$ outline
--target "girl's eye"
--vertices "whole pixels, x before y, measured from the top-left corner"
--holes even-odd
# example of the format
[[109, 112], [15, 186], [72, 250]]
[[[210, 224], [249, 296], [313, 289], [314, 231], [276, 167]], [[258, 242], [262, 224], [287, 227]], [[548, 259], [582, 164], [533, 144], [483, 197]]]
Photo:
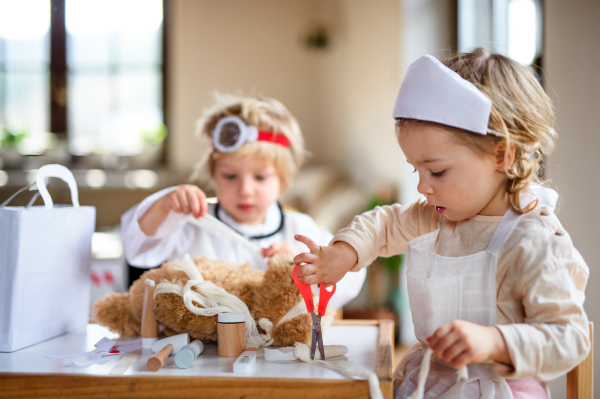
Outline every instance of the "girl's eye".
[[224, 177], [229, 180], [234, 180], [236, 177], [236, 175], [234, 174], [225, 174]]
[[413, 171], [412, 172], [412, 173], [416, 173], [417, 171], [417, 170], [415, 167]]
[[432, 172], [432, 175], [436, 177], [440, 177], [444, 174], [446, 170], [442, 170], [444, 171], [436, 172]]
[[256, 180], [261, 181], [265, 180], [266, 177], [263, 175], [257, 175], [255, 176]]

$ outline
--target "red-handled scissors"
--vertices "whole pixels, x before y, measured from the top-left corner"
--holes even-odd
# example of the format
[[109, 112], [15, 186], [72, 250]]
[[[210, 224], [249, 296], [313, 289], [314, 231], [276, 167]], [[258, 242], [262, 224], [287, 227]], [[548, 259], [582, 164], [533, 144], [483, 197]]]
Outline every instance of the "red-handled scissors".
[[325, 284], [320, 284], [320, 290], [318, 311], [316, 315], [314, 312], [315, 307], [314, 305], [311, 286], [300, 282], [297, 275], [297, 270], [300, 265], [296, 264], [293, 270], [293, 277], [294, 281], [301, 293], [305, 302], [308, 311], [311, 315], [313, 324], [310, 356], [311, 360], [314, 360], [317, 344], [321, 355], [321, 360], [325, 360], [325, 356], [322, 337], [321, 321], [321, 317], [325, 315], [327, 305], [330, 299], [336, 291], [336, 285], [334, 284], [331, 291], [329, 291], [325, 288]]

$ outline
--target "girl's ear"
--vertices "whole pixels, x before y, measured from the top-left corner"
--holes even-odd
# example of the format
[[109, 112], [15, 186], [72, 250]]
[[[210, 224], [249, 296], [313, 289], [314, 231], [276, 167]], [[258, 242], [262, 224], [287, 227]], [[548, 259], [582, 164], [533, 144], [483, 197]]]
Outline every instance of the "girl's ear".
[[506, 141], [504, 140], [495, 145], [493, 149], [492, 153], [494, 157], [495, 169], [500, 172], [504, 172], [512, 166], [514, 162], [515, 158], [515, 146], [511, 143], [509, 146]]

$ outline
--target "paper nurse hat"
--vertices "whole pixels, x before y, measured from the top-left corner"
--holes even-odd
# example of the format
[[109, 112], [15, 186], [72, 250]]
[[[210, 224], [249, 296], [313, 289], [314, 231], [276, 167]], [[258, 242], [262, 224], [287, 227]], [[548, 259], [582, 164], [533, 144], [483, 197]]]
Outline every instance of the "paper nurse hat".
[[394, 106], [393, 115], [394, 119], [405, 118], [433, 122], [457, 128], [484, 135], [491, 133], [488, 129], [488, 124], [492, 103], [477, 87], [444, 65], [434, 57], [429, 55], [424, 55], [411, 64], [408, 68], [402, 83]]

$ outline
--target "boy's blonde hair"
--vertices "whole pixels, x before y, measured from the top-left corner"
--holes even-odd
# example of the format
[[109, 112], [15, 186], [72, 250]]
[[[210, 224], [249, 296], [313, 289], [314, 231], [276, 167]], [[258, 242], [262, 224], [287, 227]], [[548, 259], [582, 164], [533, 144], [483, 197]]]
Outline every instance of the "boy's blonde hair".
[[[493, 148], [502, 141], [506, 142], [505, 162], [507, 166], [505, 170], [507, 177], [507, 190], [510, 206], [516, 213], [524, 213], [536, 206], [535, 202], [524, 208], [520, 208], [520, 196], [531, 183], [542, 183], [539, 176], [541, 159], [553, 150], [557, 135], [553, 127], [554, 117], [554, 109], [552, 104], [535, 75], [530, 69], [500, 54], [493, 54], [482, 48], [477, 48], [469, 53], [455, 53], [443, 59], [442, 63], [465, 79], [473, 84], [492, 101], [492, 105], [488, 127], [494, 134], [483, 135], [475, 134], [458, 129], [450, 128], [459, 142], [468, 145], [472, 150], [481, 155], [490, 155]], [[397, 121], [396, 127], [398, 134], [407, 123], [427, 123], [405, 119]], [[516, 148], [514, 162], [508, 167], [508, 150], [512, 147]]]
[[259, 129], [283, 135], [290, 141], [290, 148], [277, 144], [264, 141], [247, 142], [234, 152], [225, 154], [217, 150], [212, 146], [205, 154], [197, 165], [192, 179], [209, 176], [213, 178], [216, 162], [223, 157], [256, 154], [273, 163], [278, 173], [281, 185], [281, 193], [285, 192], [291, 184], [294, 174], [304, 161], [305, 153], [303, 137], [298, 122], [282, 103], [272, 98], [256, 98], [217, 94], [215, 104], [206, 110], [196, 124], [196, 134], [200, 136], [204, 135], [212, 141], [212, 132], [218, 121], [224, 117], [232, 115], [239, 117], [247, 125], [254, 126]]

